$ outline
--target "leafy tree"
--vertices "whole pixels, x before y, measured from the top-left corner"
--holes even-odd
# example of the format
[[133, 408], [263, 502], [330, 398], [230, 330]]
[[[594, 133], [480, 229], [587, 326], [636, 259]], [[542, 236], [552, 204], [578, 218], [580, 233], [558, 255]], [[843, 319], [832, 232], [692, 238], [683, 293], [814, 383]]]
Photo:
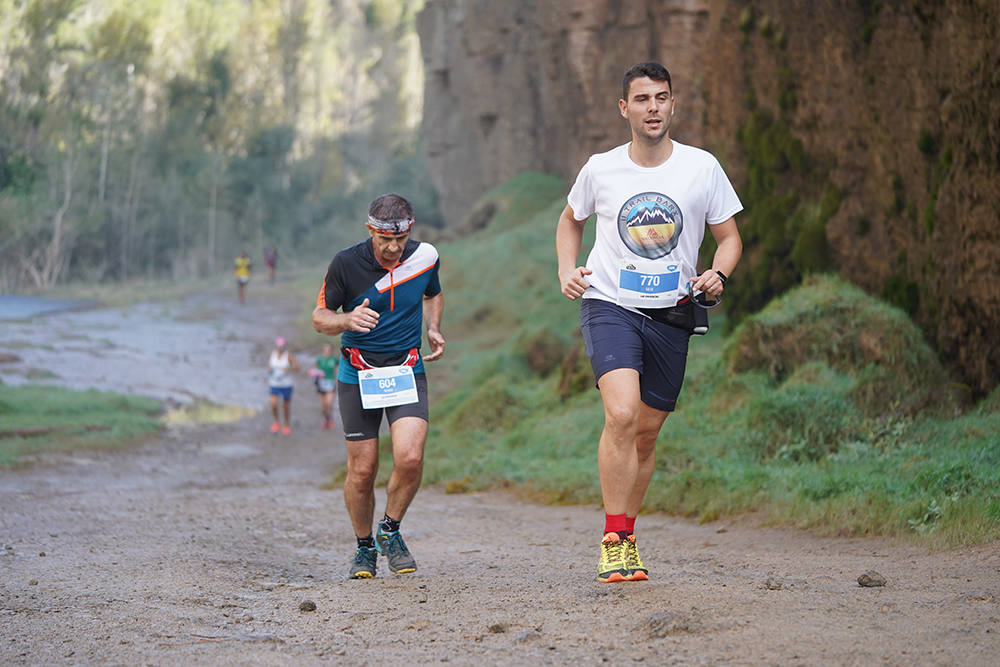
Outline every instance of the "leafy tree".
[[417, 202], [423, 222], [438, 220], [436, 205], [420, 155], [418, 129], [422, 83], [414, 17], [423, 0], [257, 0], [189, 0], [181, 4], [160, 0], [0, 0], [0, 245], [0, 290], [14, 290], [25, 284], [48, 286], [64, 279], [126, 280], [139, 276], [199, 275], [217, 270], [244, 245], [259, 253], [265, 245], [281, 245], [287, 257], [298, 251], [322, 255], [357, 235], [358, 220], [371, 196], [393, 188]]

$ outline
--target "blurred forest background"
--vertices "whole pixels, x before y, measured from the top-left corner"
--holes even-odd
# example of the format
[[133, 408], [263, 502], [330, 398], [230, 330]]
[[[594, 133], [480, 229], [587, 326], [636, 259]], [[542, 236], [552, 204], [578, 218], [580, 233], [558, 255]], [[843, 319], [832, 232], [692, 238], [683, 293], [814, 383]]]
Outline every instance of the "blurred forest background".
[[615, 107], [622, 73], [639, 60], [660, 59], [671, 68], [678, 104], [671, 137], [717, 154], [747, 208], [738, 218], [747, 251], [728, 290], [727, 313], [732, 327], [814, 274], [835, 273], [906, 312], [923, 332], [968, 400], [979, 400], [1000, 384], [1000, 288], [991, 278], [1000, 260], [1000, 5], [985, 0], [894, 0], [794, 3], [777, 0], [304, 0], [0, 0], [0, 293], [58, 285], [217, 275], [244, 249], [259, 261], [265, 248], [276, 245], [284, 261], [326, 262], [335, 250], [357, 239], [357, 225], [373, 195], [396, 189], [414, 200], [422, 234], [441, 240], [486, 226], [492, 211], [478, 208], [484, 193], [528, 171], [557, 175], [567, 189], [587, 156], [627, 141], [628, 132]]
[[424, 224], [441, 224], [419, 145], [423, 84], [420, 48], [413, 22], [423, 0], [185, 0], [104, 0], [0, 0], [0, 292], [49, 287], [70, 280], [91, 282], [200, 276], [230, 269], [233, 257], [245, 248], [256, 259], [272, 244], [286, 257], [310, 252], [324, 261], [356, 235], [357, 222], [373, 195], [401, 187], [414, 199]]

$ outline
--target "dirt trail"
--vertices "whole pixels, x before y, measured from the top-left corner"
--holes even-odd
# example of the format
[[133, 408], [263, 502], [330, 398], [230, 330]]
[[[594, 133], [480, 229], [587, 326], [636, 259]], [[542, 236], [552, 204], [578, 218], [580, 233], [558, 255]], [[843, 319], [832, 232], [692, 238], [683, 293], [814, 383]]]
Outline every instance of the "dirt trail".
[[[127, 452], [49, 456], [26, 468], [0, 474], [0, 664], [280, 664], [438, 663], [485, 664], [644, 662], [655, 664], [995, 664], [1000, 656], [1000, 551], [996, 545], [934, 553], [875, 540], [826, 539], [791, 530], [760, 529], [738, 523], [701, 525], [658, 515], [640, 517], [641, 547], [653, 579], [645, 583], [602, 585], [593, 580], [601, 515], [598, 507], [538, 507], [501, 492], [455, 495], [424, 488], [404, 521], [404, 532], [421, 568], [415, 574], [394, 576], [382, 567], [375, 581], [351, 581], [344, 578], [353, 540], [339, 490], [323, 488], [345, 457], [340, 435], [318, 430], [314, 392], [300, 379], [291, 438], [270, 436], [266, 415], [230, 424], [171, 429], [151, 443]], [[241, 341], [245, 368], [258, 363], [274, 327], [300, 310], [260, 288], [245, 310], [234, 309], [221, 295], [192, 300], [187, 308], [228, 317], [256, 338]], [[873, 568], [889, 579], [883, 588], [859, 588], [856, 577]], [[170, 310], [171, 326], [190, 318]], [[316, 611], [299, 611], [305, 600], [315, 601]]]

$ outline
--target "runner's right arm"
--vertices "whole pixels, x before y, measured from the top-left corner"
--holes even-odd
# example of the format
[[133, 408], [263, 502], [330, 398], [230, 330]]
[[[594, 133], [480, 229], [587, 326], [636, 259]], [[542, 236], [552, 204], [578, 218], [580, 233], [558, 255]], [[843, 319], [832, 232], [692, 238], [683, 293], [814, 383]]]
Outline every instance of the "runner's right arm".
[[328, 335], [338, 335], [348, 330], [363, 333], [368, 333], [378, 324], [379, 313], [367, 307], [370, 301], [366, 298], [360, 305], [350, 312], [339, 313], [329, 309], [325, 306], [319, 305], [314, 309], [312, 317], [313, 327], [317, 332]]
[[348, 312], [337, 312], [338, 308], [343, 308], [345, 299], [338, 255], [331, 263], [317, 298], [317, 304], [312, 316], [313, 328], [320, 333], [333, 336], [349, 331], [368, 333], [377, 325], [380, 313], [368, 307], [369, 299], [365, 298], [363, 302]]
[[556, 247], [558, 263], [558, 274], [562, 292], [567, 298], [574, 300], [583, 294], [590, 285], [585, 276], [593, 272], [585, 267], [576, 265], [582, 242], [583, 227], [587, 220], [577, 220], [572, 208], [568, 204], [560, 216], [557, 227], [556, 236]]

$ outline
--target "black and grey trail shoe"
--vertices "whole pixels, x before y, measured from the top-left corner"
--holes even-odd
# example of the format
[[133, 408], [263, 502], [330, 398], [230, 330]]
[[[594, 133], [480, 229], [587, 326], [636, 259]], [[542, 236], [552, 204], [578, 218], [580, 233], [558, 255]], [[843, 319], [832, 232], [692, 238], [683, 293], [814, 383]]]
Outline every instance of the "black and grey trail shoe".
[[384, 532], [380, 526], [375, 537], [376, 547], [379, 553], [387, 557], [389, 569], [394, 573], [401, 574], [414, 572], [417, 568], [415, 560], [409, 551], [399, 531]]
[[350, 578], [359, 579], [367, 579], [374, 578], [376, 574], [378, 552], [375, 547], [363, 547], [359, 546], [356, 551], [350, 571]]

